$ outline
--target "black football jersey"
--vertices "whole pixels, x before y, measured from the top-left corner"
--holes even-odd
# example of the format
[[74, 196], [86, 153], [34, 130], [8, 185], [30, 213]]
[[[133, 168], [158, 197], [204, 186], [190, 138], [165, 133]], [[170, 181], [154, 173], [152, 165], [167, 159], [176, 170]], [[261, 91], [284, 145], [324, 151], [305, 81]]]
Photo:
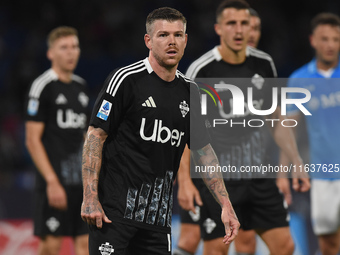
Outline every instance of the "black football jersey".
[[[259, 128], [248, 125], [248, 121], [252, 119], [262, 119], [262, 117], [254, 115], [246, 109], [244, 115], [236, 115], [232, 114], [233, 95], [230, 91], [216, 89], [222, 101], [222, 106], [218, 103], [216, 108], [212, 100], [208, 101], [208, 113], [206, 116], [213, 147], [219, 158], [221, 166], [236, 166], [239, 170], [240, 166], [260, 165], [264, 159], [265, 147], [262, 130]], [[275, 66], [271, 57], [267, 54], [261, 51], [251, 47], [247, 47], [246, 52], [246, 60], [240, 64], [229, 64], [222, 59], [217, 46], [190, 64], [186, 76], [194, 80], [200, 85], [199, 81], [219, 83], [233, 84], [239, 88], [243, 93], [245, 100], [245, 106], [247, 102], [248, 87], [252, 87], [253, 95], [253, 105], [258, 109], [269, 109], [272, 104], [272, 94], [273, 82], [269, 82], [265, 81], [261, 84], [255, 84], [252, 79], [263, 81], [263, 78], [273, 78], [277, 76]], [[228, 124], [212, 126], [214, 119], [222, 119], [228, 121]], [[241, 178], [237, 173], [230, 178]], [[211, 78], [203, 80], [198, 78]], [[229, 123], [235, 123], [233, 126]], [[214, 86], [214, 84], [209, 85]]]
[[[81, 171], [81, 165], [82, 149], [84, 138], [84, 133], [88, 123], [87, 118], [89, 113], [88, 106], [89, 99], [85, 80], [75, 75], [72, 76], [72, 81], [67, 84], [60, 81], [57, 74], [51, 68], [37, 78], [30, 87], [27, 99], [25, 111], [26, 121], [31, 121], [44, 122], [45, 126], [42, 141], [47, 153], [49, 159], [60, 181], [63, 186], [82, 186]], [[37, 171], [36, 180], [36, 188], [39, 190], [45, 190], [46, 184], [42, 176]]]
[[196, 127], [196, 132], [190, 136], [190, 114], [196, 114], [193, 110], [199, 103], [198, 88], [196, 100], [190, 97], [190, 86], [197, 86], [177, 70], [175, 80], [168, 83], [156, 75], [147, 58], [140, 61], [112, 72], [108, 77], [97, 99], [90, 121], [90, 125], [103, 129], [108, 135], [104, 145], [102, 166], [99, 181], [99, 199], [107, 215], [111, 220], [154, 230], [168, 232], [171, 225], [171, 219], [173, 200], [172, 184], [177, 173], [182, 153], [186, 144], [190, 142], [190, 149], [200, 149], [209, 143], [209, 137], [203, 119], [200, 125]]

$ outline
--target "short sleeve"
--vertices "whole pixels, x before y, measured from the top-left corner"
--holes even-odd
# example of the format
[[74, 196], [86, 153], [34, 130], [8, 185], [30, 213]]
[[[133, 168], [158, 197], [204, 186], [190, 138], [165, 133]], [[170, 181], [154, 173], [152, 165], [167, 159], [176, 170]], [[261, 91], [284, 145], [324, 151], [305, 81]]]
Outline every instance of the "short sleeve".
[[25, 105], [25, 117], [26, 121], [46, 122], [48, 118], [48, 110], [51, 106], [50, 105], [51, 103], [49, 99], [49, 97], [50, 99], [48, 86], [45, 86], [41, 93], [40, 93], [39, 97], [36, 97], [28, 93], [26, 98]]
[[101, 128], [108, 134], [117, 130], [122, 119], [126, 112], [131, 95], [128, 91], [131, 81], [130, 82], [126, 79], [118, 82], [114, 79], [116, 71], [112, 71], [105, 81], [103, 87], [98, 96], [94, 105], [89, 125]]
[[205, 120], [201, 114], [201, 109], [200, 96], [198, 88], [196, 84], [191, 84], [190, 89], [190, 105], [191, 103], [190, 110], [190, 141], [188, 145], [190, 149], [195, 150], [201, 149], [205, 146], [210, 143], [210, 137], [207, 129], [205, 124]]
[[[301, 83], [302, 79], [301, 78], [297, 78], [293, 76], [292, 76], [288, 79], [287, 83], [287, 87], [292, 88], [297, 87], [301, 87]], [[300, 111], [296, 105], [294, 104], [288, 104], [287, 107], [287, 115], [290, 116], [298, 114]], [[292, 93], [287, 93], [287, 98], [292, 99], [296, 99], [303, 98], [304, 96], [303, 94], [299, 93], [294, 93], [290, 92]]]

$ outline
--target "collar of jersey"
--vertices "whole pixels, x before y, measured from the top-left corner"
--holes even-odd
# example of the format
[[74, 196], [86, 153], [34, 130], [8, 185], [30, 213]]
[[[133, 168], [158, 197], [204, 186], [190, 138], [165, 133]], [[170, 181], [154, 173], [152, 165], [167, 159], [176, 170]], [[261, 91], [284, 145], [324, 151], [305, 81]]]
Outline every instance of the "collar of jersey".
[[[316, 58], [313, 58], [311, 62], [309, 62], [308, 67], [308, 72], [311, 74], [319, 74], [317, 67], [316, 60]], [[338, 65], [334, 68], [333, 74], [338, 73], [340, 72], [340, 67], [339, 63], [340, 61], [338, 61]], [[333, 76], [332, 74], [331, 78]], [[339, 57], [340, 59], [340, 56]]]
[[[153, 71], [154, 73], [154, 71], [148, 59], [148, 57], [146, 57], [143, 61], [146, 67], [149, 74], [151, 74]], [[176, 70], [176, 77], [178, 78], [179, 76], [178, 72]]]

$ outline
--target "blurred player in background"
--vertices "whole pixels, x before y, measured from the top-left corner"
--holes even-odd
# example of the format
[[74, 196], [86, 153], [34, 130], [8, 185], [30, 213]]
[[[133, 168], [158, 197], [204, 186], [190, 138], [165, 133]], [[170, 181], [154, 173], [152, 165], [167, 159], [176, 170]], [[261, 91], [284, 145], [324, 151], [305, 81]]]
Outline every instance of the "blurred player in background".
[[[191, 65], [186, 74], [192, 78], [239, 77], [276, 77], [276, 72], [274, 64], [271, 58], [268, 54], [247, 46], [250, 33], [250, 19], [249, 6], [245, 1], [239, 0], [223, 1], [217, 11], [217, 23], [214, 30], [220, 37], [221, 44], [205, 54]], [[287, 217], [287, 211], [284, 205], [283, 197], [279, 192], [274, 179], [260, 179], [240, 180], [232, 179], [226, 181], [230, 197], [235, 203], [235, 209], [240, 220], [242, 227], [247, 230], [255, 229], [267, 245], [272, 254], [293, 254], [294, 244], [289, 232]], [[222, 165], [247, 165], [250, 159], [253, 166], [263, 162], [264, 154], [263, 142], [259, 129], [237, 127], [228, 129], [227, 128], [211, 128], [213, 144]], [[181, 215], [182, 222], [190, 224], [185, 224], [187, 236], [194, 219], [200, 224], [201, 235], [204, 241], [204, 254], [228, 254], [228, 247], [222, 246], [223, 228], [216, 220], [216, 216], [213, 212], [216, 205], [210, 198], [198, 180], [194, 180], [203, 201], [203, 207], [194, 207], [192, 203], [183, 209], [199, 210], [199, 217], [190, 220], [190, 216]], [[272, 131], [276, 142], [290, 157], [297, 164], [301, 164], [302, 162], [297, 150], [294, 138], [289, 130], [277, 124]], [[271, 87], [264, 85], [259, 90], [258, 98], [254, 98], [257, 102], [263, 101], [262, 109], [268, 109], [269, 95], [271, 95]], [[188, 186], [188, 173], [183, 173], [181, 168], [178, 178], [179, 191], [184, 183]], [[305, 191], [309, 189], [309, 179], [304, 178], [301, 186], [294, 180], [296, 190]], [[280, 114], [280, 107], [269, 118], [284, 119]], [[179, 244], [179, 248], [175, 254], [189, 254], [194, 251], [187, 252]], [[228, 102], [222, 106], [225, 113], [231, 112]], [[220, 92], [221, 97], [225, 103], [230, 100], [227, 95]], [[233, 117], [231, 118], [240, 122], [241, 118]], [[250, 232], [250, 239], [254, 241], [254, 236]], [[255, 251], [253, 247], [247, 253]], [[245, 148], [243, 143], [248, 143]], [[194, 197], [198, 196], [193, 191]], [[247, 88], [242, 87], [243, 92]], [[248, 119], [249, 115], [243, 118]], [[199, 199], [195, 202], [200, 203]]]
[[[201, 197], [200, 197], [199, 192], [193, 183], [197, 181], [195, 179], [191, 180], [186, 176], [190, 171], [179, 171], [177, 178], [177, 181], [182, 182], [179, 186], [178, 195], [178, 199], [180, 206], [181, 226], [180, 235], [177, 248], [174, 252], [174, 254], [195, 254], [201, 239], [200, 232], [200, 228], [198, 222], [200, 215], [200, 205], [202, 205]], [[245, 231], [240, 228], [238, 235], [234, 243], [237, 254], [255, 254], [256, 246], [256, 234], [254, 230]], [[261, 21], [258, 12], [251, 8], [249, 9], [250, 17], [250, 30], [248, 42], [248, 45], [257, 48], [261, 35]], [[185, 151], [182, 157], [180, 168], [184, 168], [189, 167], [190, 161], [190, 153]], [[196, 202], [196, 205], [193, 203]]]
[[[318, 236], [320, 249], [323, 255], [333, 255], [338, 254], [340, 247], [340, 175], [339, 171], [340, 155], [340, 96], [340, 68], [339, 61], [340, 39], [340, 17], [331, 13], [320, 13], [311, 22], [311, 27], [312, 33], [310, 37], [310, 43], [315, 52], [315, 58], [294, 72], [290, 77], [289, 86], [294, 87], [302, 87], [308, 89], [311, 93], [311, 99], [306, 106], [311, 115], [305, 117], [309, 141], [310, 167], [310, 174], [312, 178], [311, 185], [311, 216], [314, 233]], [[290, 108], [288, 113], [290, 119], [300, 120], [304, 115], [296, 108]], [[287, 160], [286, 156], [282, 154], [283, 162]], [[298, 95], [293, 95], [294, 98], [298, 98]]]
[[74, 73], [80, 55], [80, 51], [77, 31], [70, 27], [58, 27], [51, 31], [48, 37], [48, 47], [47, 56], [51, 63], [51, 68], [34, 80], [29, 91], [26, 107], [26, 146], [37, 169], [36, 178], [34, 216], [34, 235], [40, 237], [38, 255], [59, 255], [63, 236], [70, 236], [74, 238], [75, 255], [88, 255], [88, 230], [86, 225], [82, 220], [79, 213], [83, 196], [81, 178], [81, 156], [85, 130], [87, 125], [88, 103], [87, 87], [85, 81]]
[[[191, 152], [194, 159], [206, 166], [216, 166], [218, 162], [210, 143], [210, 139], [203, 119], [197, 110], [200, 106], [197, 86], [177, 70], [178, 64], [184, 53], [187, 41], [186, 20], [182, 13], [172, 8], [165, 7], [153, 10], [146, 19], [146, 33], [144, 40], [149, 52], [149, 57], [128, 66], [114, 70], [107, 78], [95, 104], [83, 150], [83, 176], [84, 196], [81, 213], [82, 217], [90, 226], [89, 248], [92, 255], [97, 254], [102, 251], [119, 255], [128, 254], [171, 254], [171, 226], [173, 198], [172, 193], [173, 180], [176, 176], [185, 145], [190, 143]], [[205, 184], [219, 204], [218, 213], [225, 228], [224, 244], [229, 244], [237, 235], [239, 223], [231, 204], [220, 173], [208, 174], [203, 176]], [[190, 127], [191, 115], [195, 119], [202, 120], [195, 124], [195, 132], [191, 132]], [[196, 96], [190, 97], [190, 86], [196, 90]]]
[[250, 17], [250, 30], [248, 42], [248, 45], [253, 47], [256, 48], [258, 47], [258, 44], [261, 37], [261, 20], [257, 11], [251, 8], [249, 9]]

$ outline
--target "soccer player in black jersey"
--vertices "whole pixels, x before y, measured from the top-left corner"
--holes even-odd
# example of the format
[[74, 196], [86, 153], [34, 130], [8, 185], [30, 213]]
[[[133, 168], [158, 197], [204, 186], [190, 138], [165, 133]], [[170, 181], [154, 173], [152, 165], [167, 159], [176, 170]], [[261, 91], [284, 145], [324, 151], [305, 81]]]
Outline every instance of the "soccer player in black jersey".
[[[217, 11], [217, 22], [215, 26], [215, 31], [220, 37], [220, 45], [205, 54], [197, 60], [188, 68], [187, 75], [192, 78], [214, 78], [222, 77], [241, 78], [276, 77], [276, 72], [274, 64], [271, 58], [268, 54], [247, 46], [250, 29], [250, 19], [249, 6], [244, 0], [228, 0], [221, 3]], [[241, 227], [245, 230], [254, 229], [266, 243], [271, 254], [293, 254], [294, 244], [289, 232], [287, 217], [287, 212], [283, 204], [283, 198], [276, 185], [274, 179], [264, 179], [234, 180], [226, 180], [230, 197], [241, 223]], [[263, 162], [264, 150], [260, 130], [255, 128], [238, 126], [234, 127], [217, 126], [211, 129], [212, 143], [222, 165], [235, 165], [239, 167], [243, 165], [259, 165]], [[204, 241], [204, 254], [227, 254], [228, 247], [220, 245], [221, 241], [220, 225], [214, 213], [215, 204], [197, 179], [194, 183], [200, 191], [203, 205], [200, 209], [200, 219], [201, 235]], [[275, 125], [272, 131], [275, 141], [297, 166], [302, 164], [295, 142], [290, 130], [280, 125]], [[257, 88], [257, 96], [254, 92], [253, 103], [261, 102], [261, 109], [268, 109], [270, 105], [272, 87], [265, 84]], [[309, 178], [301, 178], [302, 183], [299, 187], [298, 179], [294, 179], [294, 189], [305, 191], [309, 189]], [[251, 117], [246, 115], [241, 117], [229, 115], [228, 120], [247, 120]], [[268, 118], [283, 119], [279, 108]], [[224, 102], [229, 102], [231, 94], [220, 92], [220, 96]], [[230, 111], [229, 104], [225, 103], [220, 111], [225, 113], [223, 119]], [[238, 84], [243, 93], [247, 88], [247, 84]], [[214, 116], [219, 116], [219, 112], [213, 112]], [[188, 174], [184, 174], [182, 178], [187, 178]], [[180, 169], [179, 176], [183, 175]]]
[[87, 123], [88, 103], [87, 87], [85, 81], [73, 73], [80, 55], [80, 51], [77, 31], [70, 27], [58, 27], [51, 31], [48, 37], [48, 47], [47, 56], [51, 63], [51, 68], [34, 80], [29, 91], [26, 109], [26, 145], [37, 169], [35, 191], [34, 224], [34, 234], [41, 238], [37, 254], [59, 254], [63, 236], [70, 236], [74, 238], [75, 255], [88, 255], [88, 228], [79, 215], [83, 195], [81, 177], [81, 160], [82, 150]]
[[[189, 171], [179, 171], [177, 179], [181, 184], [178, 191], [178, 199], [180, 206], [181, 226], [177, 249], [174, 251], [174, 255], [181, 255], [194, 254], [197, 249], [201, 239], [200, 236], [200, 228], [198, 223], [200, 215], [199, 213], [200, 209], [199, 207], [202, 203], [199, 192], [189, 177]], [[239, 254], [255, 254], [256, 246], [256, 235], [254, 230], [245, 231], [240, 229], [238, 236], [234, 243], [235, 247], [235, 251]], [[261, 21], [258, 12], [251, 8], [249, 9], [250, 15], [250, 30], [248, 42], [248, 45], [257, 48], [261, 35]], [[180, 168], [184, 168], [189, 167], [190, 157], [190, 153], [186, 150], [185, 150], [181, 160]], [[194, 200], [197, 204], [195, 207]]]
[[[204, 122], [195, 109], [199, 109], [200, 104], [197, 86], [177, 70], [178, 64], [183, 55], [187, 40], [185, 32], [186, 21], [183, 15], [175, 9], [164, 7], [155, 10], [148, 15], [146, 22], [147, 33], [144, 38], [146, 46], [149, 50], [149, 57], [128, 66], [115, 70], [108, 76], [95, 104], [83, 150], [83, 176], [84, 196], [81, 213], [82, 217], [90, 226], [89, 250], [91, 254], [98, 254], [98, 251], [117, 254], [171, 254], [171, 218], [173, 201], [172, 196], [172, 184], [177, 172], [184, 147], [189, 144], [193, 157], [204, 165], [218, 165], [217, 159], [209, 143], [209, 138]], [[208, 174], [203, 176], [204, 181], [222, 208], [221, 218], [225, 229], [224, 243], [229, 244], [237, 234], [239, 224], [228, 197], [221, 174]], [[197, 119], [194, 132], [190, 132], [190, 119]], [[196, 86], [196, 95], [189, 97], [190, 86]]]

